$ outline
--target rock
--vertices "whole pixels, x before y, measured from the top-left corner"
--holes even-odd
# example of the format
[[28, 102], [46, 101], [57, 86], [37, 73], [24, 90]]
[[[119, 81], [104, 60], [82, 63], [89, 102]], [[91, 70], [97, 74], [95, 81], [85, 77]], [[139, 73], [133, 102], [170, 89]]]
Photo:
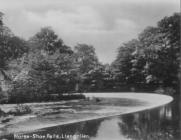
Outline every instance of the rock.
[[28, 114], [32, 112], [31, 108], [27, 105], [23, 105], [21, 104], [19, 105], [18, 105], [14, 108], [9, 111], [8, 114], [17, 115], [15, 116], [21, 115]]

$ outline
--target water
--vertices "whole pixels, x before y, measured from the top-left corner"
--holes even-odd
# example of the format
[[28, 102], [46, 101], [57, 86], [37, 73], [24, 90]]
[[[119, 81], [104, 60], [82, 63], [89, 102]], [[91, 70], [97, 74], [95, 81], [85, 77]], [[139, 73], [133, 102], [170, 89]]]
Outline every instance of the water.
[[[133, 113], [125, 115], [117, 116], [114, 117], [94, 120], [81, 122], [67, 125], [59, 126], [52, 127], [39, 130], [29, 133], [25, 134], [13, 135], [9, 135], [4, 138], [9, 139], [33, 139], [37, 140], [46, 138], [52, 140], [109, 140], [181, 140], [181, 128], [180, 124], [181, 120], [179, 105], [178, 101], [174, 100], [173, 102], [165, 106], [150, 110], [144, 111], [137, 113]], [[29, 138], [26, 137], [29, 136]]]

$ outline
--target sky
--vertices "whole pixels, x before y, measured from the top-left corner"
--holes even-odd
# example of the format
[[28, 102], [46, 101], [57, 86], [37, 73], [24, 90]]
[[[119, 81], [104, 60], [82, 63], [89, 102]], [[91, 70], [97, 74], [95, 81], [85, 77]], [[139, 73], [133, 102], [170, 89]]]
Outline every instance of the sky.
[[12, 30], [14, 34], [26, 39], [32, 36], [39, 31], [42, 27], [51, 26], [53, 29], [65, 43], [73, 48], [77, 43], [83, 43], [94, 46], [96, 50], [97, 55], [100, 61], [104, 63], [111, 63], [115, 59], [117, 52], [118, 47], [123, 43], [137, 37], [137, 36], [142, 30], [148, 26], [156, 26], [156, 23], [164, 17], [167, 16], [171, 16], [175, 12], [180, 12], [180, 0], [0, 0], [0, 11], [5, 14], [4, 19], [4, 23]]

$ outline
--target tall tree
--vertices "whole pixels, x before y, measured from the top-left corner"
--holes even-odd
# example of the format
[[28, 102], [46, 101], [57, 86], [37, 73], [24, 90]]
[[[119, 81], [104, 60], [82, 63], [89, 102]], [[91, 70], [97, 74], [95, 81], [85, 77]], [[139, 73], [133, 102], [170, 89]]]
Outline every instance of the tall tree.
[[99, 64], [98, 59], [95, 52], [95, 48], [93, 46], [85, 44], [77, 44], [77, 47], [76, 45], [74, 50], [75, 52], [75, 56], [77, 64], [79, 68], [80, 73], [87, 73], [92, 70]]
[[[74, 89], [72, 81], [74, 80], [73, 75], [71, 71], [73, 67], [73, 52], [70, 47], [64, 44], [62, 40], [58, 36], [50, 27], [45, 27], [47, 28], [42, 28], [41, 31], [34, 35], [29, 41], [29, 51], [27, 55], [24, 59], [24, 65], [27, 65], [26, 66], [22, 71], [23, 73], [24, 69], [27, 69], [27, 77], [26, 82], [22, 82], [24, 78], [18, 80], [14, 83], [17, 85], [14, 90], [18, 93], [18, 92], [23, 94], [22, 89], [19, 83], [25, 83], [24, 87], [28, 87], [27, 92], [29, 92], [33, 94], [29, 94], [30, 98], [35, 98], [35, 99], [39, 98], [39, 100], [45, 100], [44, 98], [50, 97], [49, 96], [49, 94], [59, 94], [67, 92], [72, 92], [70, 91]], [[20, 89], [18, 90], [15, 89]]]
[[40, 32], [36, 33], [30, 40], [31, 44], [32, 42], [33, 44], [31, 47], [31, 49], [37, 50], [36, 49], [43, 51], [44, 51], [50, 55], [55, 53], [57, 50], [61, 53], [72, 53], [71, 49], [69, 48], [71, 47], [69, 47], [64, 44], [62, 39], [58, 38], [58, 36], [53, 30], [51, 27], [45, 27], [41, 29]]
[[145, 62], [144, 59], [139, 58], [139, 54], [141, 54], [140, 47], [140, 42], [137, 40], [135, 39], [123, 44], [124, 45], [120, 47], [118, 53], [116, 60], [112, 63], [112, 68], [113, 66], [116, 76], [116, 80], [117, 78], [118, 82], [121, 82], [125, 84], [132, 85], [142, 82], [144, 78], [143, 77], [142, 70], [141, 70]]
[[133, 40], [129, 42], [124, 44], [123, 46], [119, 48], [119, 52], [116, 59], [113, 64], [114, 67], [117, 68], [117, 79], [122, 78], [119, 81], [130, 83], [137, 83], [154, 84], [161, 85], [165, 87], [169, 87], [178, 88], [179, 78], [179, 73], [180, 51], [180, 14], [175, 14], [172, 16], [166, 17], [159, 21], [157, 27], [148, 27], [138, 36], [138, 40]]
[[140, 42], [142, 43], [144, 51], [145, 58], [147, 62], [147, 73], [147, 77], [153, 77], [152, 81], [154, 81], [157, 83], [161, 83], [165, 86], [173, 86], [177, 85], [179, 80], [178, 81], [179, 60], [180, 56], [179, 58], [180, 47], [179, 49], [180, 44], [179, 21], [179, 16], [178, 14], [174, 14], [173, 16], [164, 18], [160, 21], [158, 23], [158, 27], [152, 27], [148, 28], [142, 32], [139, 36]]
[[98, 63], [98, 59], [95, 52], [95, 48], [93, 46], [85, 44], [77, 44], [74, 49], [74, 53], [76, 73], [76, 80], [77, 82], [76, 87], [76, 91], [80, 91], [81, 84], [83, 88], [84, 83], [84, 79], [89, 78], [85, 76], [90, 72], [95, 69], [94, 68], [98, 66], [99, 62]]
[[[6, 80], [10, 80], [10, 78], [6, 73], [6, 69], [7, 71], [9, 69], [9, 65], [10, 61], [14, 60], [22, 56], [28, 50], [27, 47], [26, 42], [22, 39], [21, 39], [13, 34], [9, 28], [4, 25], [2, 19], [3, 19], [2, 15], [4, 14], [0, 13], [0, 69], [2, 81]], [[2, 82], [1, 84], [3, 84]]]

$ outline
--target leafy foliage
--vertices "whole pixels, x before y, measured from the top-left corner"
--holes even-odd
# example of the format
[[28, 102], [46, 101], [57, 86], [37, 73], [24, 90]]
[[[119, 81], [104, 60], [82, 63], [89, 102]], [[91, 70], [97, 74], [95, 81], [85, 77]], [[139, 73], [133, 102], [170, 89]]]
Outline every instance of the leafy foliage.
[[98, 59], [95, 52], [95, 48], [92, 46], [85, 44], [77, 44], [79, 45], [75, 46], [75, 56], [76, 60], [79, 70], [80, 73], [87, 73], [92, 70], [99, 64]]
[[179, 65], [180, 55], [179, 57], [180, 50], [179, 45], [180, 47], [180, 31], [179, 33], [180, 25], [180, 14], [175, 14], [170, 17], [166, 17], [159, 21], [157, 27], [148, 27], [138, 36], [138, 40], [133, 40], [127, 43], [120, 47], [118, 52], [117, 59], [113, 62], [112, 66], [116, 69], [117, 73], [118, 81], [123, 82], [127, 84], [136, 86], [138, 83], [144, 85], [161, 85], [165, 87], [171, 86], [174, 87], [178, 87], [179, 79], [178, 75], [179, 73]]
[[[104, 65], [100, 63], [96, 54], [96, 50], [93, 46], [85, 44], [77, 44], [73, 50], [63, 42], [63, 40], [55, 33], [51, 27], [46, 27], [42, 29], [27, 41], [24, 40], [14, 35], [9, 28], [4, 25], [2, 19], [3, 14], [0, 12], [0, 70], [2, 79], [9, 79], [13, 85], [11, 89], [9, 89], [8, 94], [4, 92], [0, 96], [4, 97], [6, 94], [9, 98], [9, 102], [18, 103], [25, 102], [54, 100], [65, 99], [63, 95], [68, 93], [68, 98], [73, 98], [72, 93], [77, 92], [83, 92], [98, 91], [102, 92], [109, 91], [136, 91], [144, 89], [151, 89], [153, 90], [159, 87], [167, 87], [164, 92], [168, 93], [169, 92], [176, 93], [175, 91], [178, 87], [180, 72], [179, 73], [180, 51], [180, 14], [175, 14], [169, 17], [166, 17], [159, 21], [156, 27], [148, 27], [139, 34], [137, 39], [133, 39], [125, 43], [119, 47], [117, 56], [114, 62], [110, 65]], [[11, 78], [6, 74], [11, 71], [15, 73]]]
[[7, 71], [9, 71], [11, 66], [10, 63], [15, 60], [19, 58], [25, 53], [28, 51], [27, 45], [25, 41], [22, 39], [14, 35], [9, 28], [4, 25], [3, 20], [3, 15], [4, 14], [0, 13], [0, 78], [1, 92], [0, 94], [4, 95], [7, 93], [5, 93], [8, 89], [10, 84], [9, 81], [11, 81], [12, 78], [9, 75]]
[[[11, 92], [17, 93], [18, 94], [14, 96], [18, 96], [19, 93], [21, 98], [22, 94], [29, 94], [29, 98], [27, 95], [27, 100], [30, 101], [35, 100], [33, 101], [40, 100], [47, 100], [49, 99], [51, 94], [61, 94], [65, 93], [70, 92], [72, 91], [74, 87], [74, 83], [71, 71], [73, 63], [72, 58], [73, 60], [73, 55], [72, 57], [73, 52], [69, 47], [63, 44], [63, 43], [54, 32], [54, 31], [49, 28], [43, 28], [39, 33], [35, 34], [29, 42], [29, 51], [28, 55], [26, 55], [23, 62], [25, 67], [24, 69], [27, 69], [28, 73], [27, 73], [26, 77], [28, 77], [26, 81], [25, 82], [22, 81], [26, 78], [25, 77], [19, 78], [21, 79], [16, 79], [14, 88]], [[22, 83], [23, 82], [23, 85], [21, 85]], [[28, 87], [27, 89], [25, 88]]]

